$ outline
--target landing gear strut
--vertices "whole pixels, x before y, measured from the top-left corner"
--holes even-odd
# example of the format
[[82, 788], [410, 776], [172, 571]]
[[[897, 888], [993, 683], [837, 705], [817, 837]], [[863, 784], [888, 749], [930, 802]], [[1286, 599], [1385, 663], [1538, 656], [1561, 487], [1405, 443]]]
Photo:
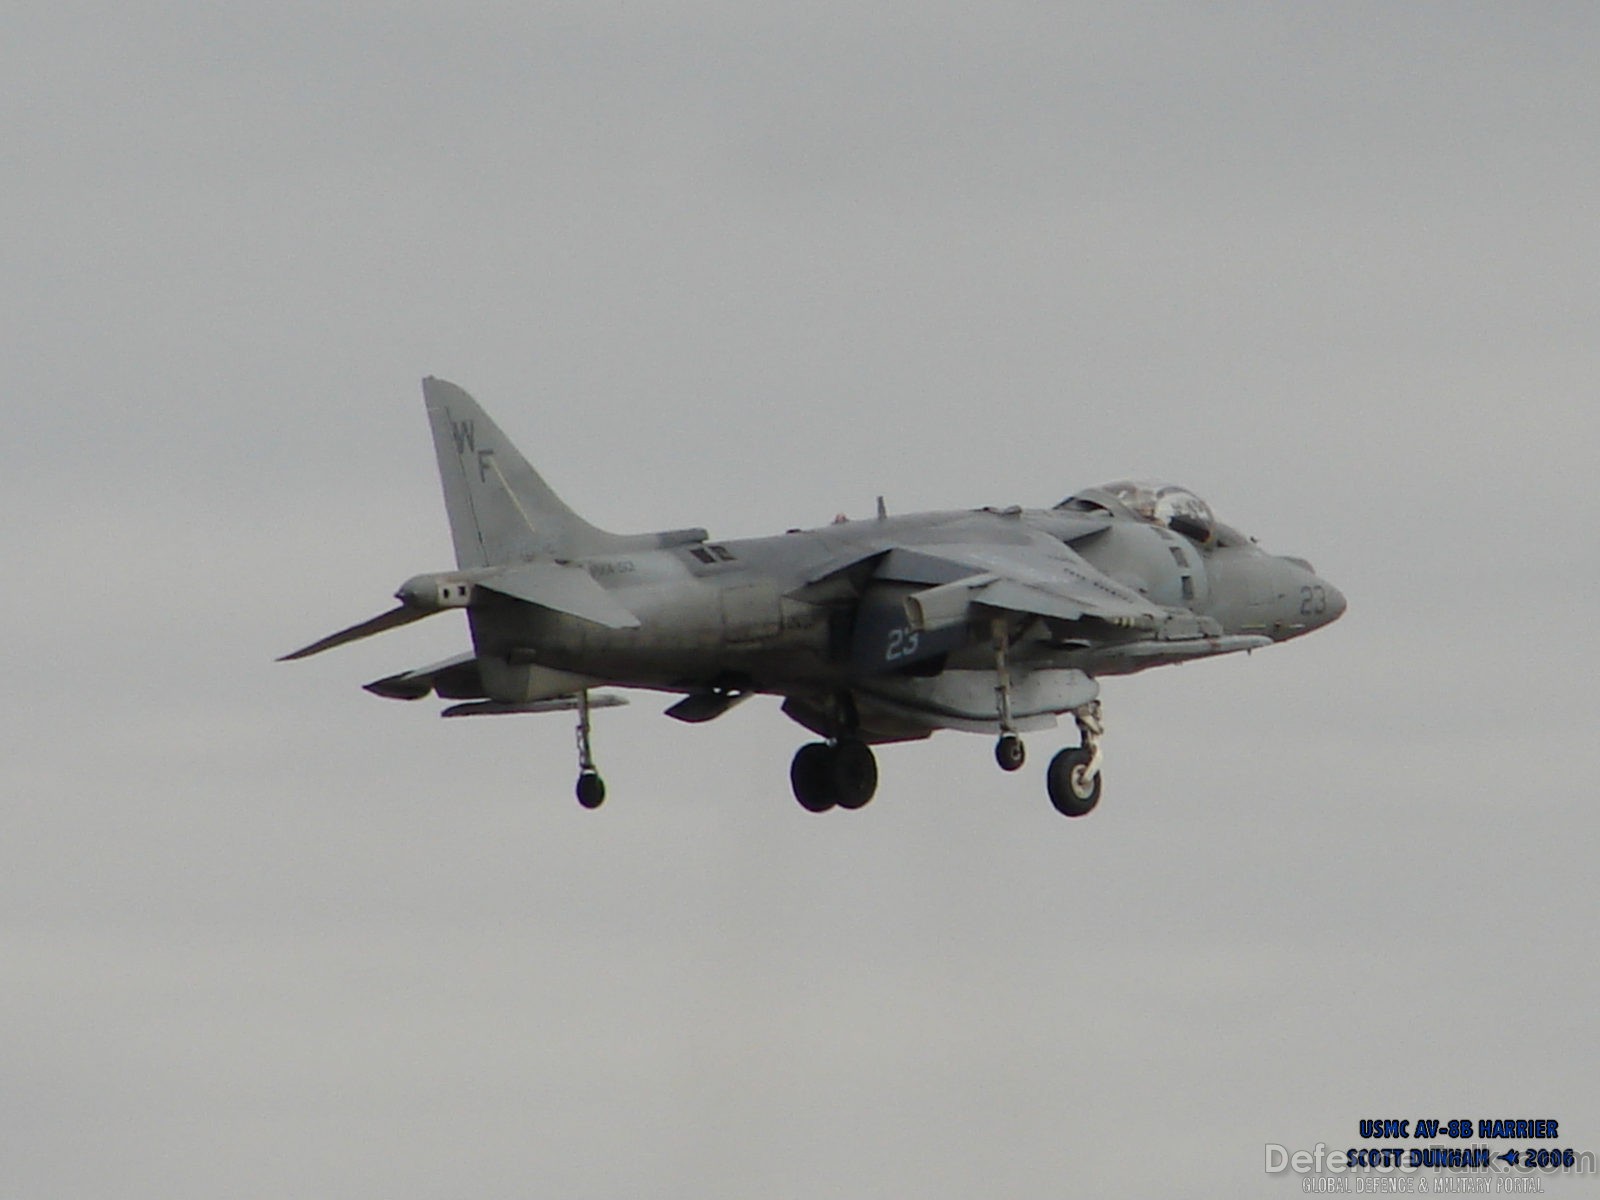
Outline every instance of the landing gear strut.
[[1024, 745], [1014, 728], [1011, 703], [1011, 682], [1008, 663], [1009, 633], [1004, 618], [995, 618], [991, 625], [996, 677], [995, 696], [1000, 728], [1000, 736], [995, 747], [995, 758], [1001, 769], [1013, 773], [1024, 765], [1026, 754]]
[[870, 747], [858, 737], [844, 737], [828, 742], [812, 742], [801, 747], [792, 760], [790, 776], [795, 798], [809, 812], [823, 812], [835, 807], [853, 810], [861, 808], [871, 800], [876, 790], [878, 775], [875, 757]]
[[605, 784], [594, 766], [590, 739], [591, 729], [589, 696], [586, 688], [578, 693], [578, 722], [576, 732], [576, 739], [579, 762], [579, 775], [575, 790], [577, 801], [586, 809], [596, 809], [603, 803], [606, 793]]
[[1052, 759], [1047, 771], [1047, 788], [1052, 803], [1059, 813], [1071, 817], [1084, 816], [1099, 802], [1102, 787], [1100, 738], [1104, 732], [1100, 701], [1096, 700], [1072, 711], [1080, 732], [1081, 745], [1063, 750]]

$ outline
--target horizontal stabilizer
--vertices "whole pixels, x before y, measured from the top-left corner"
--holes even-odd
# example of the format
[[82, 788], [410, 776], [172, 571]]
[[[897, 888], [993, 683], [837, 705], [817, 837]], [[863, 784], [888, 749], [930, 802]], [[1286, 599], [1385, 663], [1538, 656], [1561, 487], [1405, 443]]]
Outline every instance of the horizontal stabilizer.
[[[512, 702], [482, 701], [455, 705], [442, 711], [441, 716], [447, 718], [486, 715], [536, 714], [577, 710], [581, 706], [576, 696], [570, 696], [530, 702]], [[612, 693], [599, 693], [589, 697], [588, 706], [592, 709], [624, 706], [629, 703], [626, 697]]]
[[612, 629], [639, 627], [641, 621], [583, 568], [541, 560], [509, 567], [483, 580], [478, 586], [532, 604], [558, 611]]
[[433, 610], [424, 610], [403, 605], [386, 613], [342, 630], [293, 652], [280, 657], [277, 661], [291, 661], [311, 656], [327, 650], [397, 628], [431, 615]]
[[436, 690], [442, 698], [463, 699], [484, 696], [475, 653], [468, 652], [434, 664], [393, 675], [364, 685], [365, 690], [382, 697], [403, 700], [420, 700]]

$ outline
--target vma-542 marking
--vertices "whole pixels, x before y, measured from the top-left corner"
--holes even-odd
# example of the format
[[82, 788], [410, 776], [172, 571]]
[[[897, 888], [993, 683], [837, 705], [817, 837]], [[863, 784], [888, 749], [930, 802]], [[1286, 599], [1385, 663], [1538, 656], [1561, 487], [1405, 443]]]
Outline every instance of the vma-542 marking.
[[1048, 795], [1061, 814], [1081, 817], [1101, 796], [1101, 711], [1097, 678], [1263, 647], [1321, 628], [1345, 612], [1345, 598], [1304, 560], [1271, 555], [1214, 517], [1208, 505], [1185, 488], [1125, 481], [1082, 491], [1050, 509], [994, 508], [888, 516], [880, 499], [877, 517], [756, 539], [713, 541], [702, 528], [623, 536], [597, 529], [564, 504], [469, 395], [453, 384], [429, 377], [423, 383], [458, 570], [412, 577], [396, 592], [399, 607], [284, 656], [298, 659], [450, 609], [466, 611], [474, 648], [468, 653], [365, 685], [379, 696], [416, 701], [432, 693], [455, 702], [443, 716], [576, 711], [580, 801], [593, 809], [606, 795], [591, 752], [591, 710], [626, 701], [597, 687], [645, 688], [682, 695], [666, 714], [687, 723], [709, 721], [756, 693], [782, 696], [784, 713], [820, 738], [798, 750], [789, 771], [794, 795], [806, 810], [858, 809], [873, 797], [879, 777], [872, 744], [917, 740], [945, 728], [997, 735], [996, 762], [1009, 772], [1024, 764], [1023, 732], [1052, 727], [1062, 713], [1074, 716], [1081, 743], [1057, 753], [1046, 773]]

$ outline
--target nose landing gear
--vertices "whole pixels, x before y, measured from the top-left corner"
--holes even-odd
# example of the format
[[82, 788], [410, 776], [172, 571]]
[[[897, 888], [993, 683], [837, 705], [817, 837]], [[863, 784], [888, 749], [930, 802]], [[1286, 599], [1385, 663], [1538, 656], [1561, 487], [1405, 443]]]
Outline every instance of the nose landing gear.
[[[1071, 711], [1080, 733], [1080, 745], [1060, 751], [1052, 760], [1046, 771], [1047, 791], [1053, 806], [1064, 815], [1074, 817], [1086, 815], [1098, 804], [1102, 788], [1100, 738], [1104, 732], [1100, 701], [1094, 700]], [[991, 643], [995, 674], [995, 703], [1000, 732], [995, 748], [995, 758], [1001, 769], [1010, 772], [1020, 769], [1025, 761], [1025, 748], [1015, 729], [1012, 704], [1012, 682], [1008, 663], [1010, 644], [1009, 630], [1004, 618], [995, 618], [991, 625]]]
[[1096, 700], [1073, 711], [1080, 733], [1081, 745], [1062, 750], [1052, 760], [1047, 770], [1046, 780], [1048, 793], [1053, 805], [1063, 816], [1076, 817], [1086, 815], [1098, 804], [1102, 787], [1100, 738], [1104, 731], [1100, 702]]

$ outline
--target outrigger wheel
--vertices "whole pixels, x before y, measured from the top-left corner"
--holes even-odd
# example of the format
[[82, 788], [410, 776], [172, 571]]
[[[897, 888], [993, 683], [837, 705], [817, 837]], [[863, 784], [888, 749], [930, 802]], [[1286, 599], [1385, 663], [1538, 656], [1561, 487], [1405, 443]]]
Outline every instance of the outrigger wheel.
[[583, 808], [591, 810], [598, 808], [604, 801], [606, 793], [605, 785], [595, 768], [591, 745], [591, 727], [589, 694], [586, 689], [578, 693], [576, 706], [578, 714], [576, 741], [580, 771], [575, 790], [576, 798]]
[[579, 774], [575, 790], [576, 798], [582, 807], [592, 810], [597, 808], [604, 802], [606, 791], [604, 782], [596, 771], [589, 769]]

